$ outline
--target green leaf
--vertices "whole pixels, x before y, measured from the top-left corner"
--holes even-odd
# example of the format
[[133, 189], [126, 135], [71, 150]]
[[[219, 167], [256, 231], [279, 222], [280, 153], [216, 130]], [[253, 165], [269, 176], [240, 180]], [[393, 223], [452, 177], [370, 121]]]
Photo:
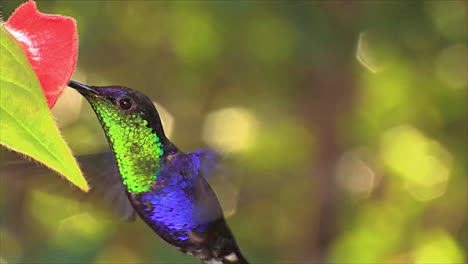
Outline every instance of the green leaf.
[[50, 112], [39, 82], [25, 55], [14, 38], [0, 24], [0, 144], [31, 157], [61, 174], [71, 182], [86, 192], [89, 188], [70, 150], [62, 138]]

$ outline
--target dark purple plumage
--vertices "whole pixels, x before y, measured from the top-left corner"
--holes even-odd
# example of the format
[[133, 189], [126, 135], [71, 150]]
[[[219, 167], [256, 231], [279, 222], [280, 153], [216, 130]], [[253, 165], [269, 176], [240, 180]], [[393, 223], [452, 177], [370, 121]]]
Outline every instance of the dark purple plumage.
[[[193, 153], [181, 153], [173, 156], [161, 170], [153, 186], [152, 191], [141, 194], [130, 194], [130, 200], [138, 213], [153, 230], [165, 240], [185, 252], [194, 255], [207, 262], [234, 263], [246, 263], [240, 252], [231, 232], [225, 222], [221, 208], [215, 195], [200, 171], [214, 166], [213, 159], [209, 158], [214, 153], [210, 150], [201, 150]], [[229, 255], [231, 260], [226, 259]]]

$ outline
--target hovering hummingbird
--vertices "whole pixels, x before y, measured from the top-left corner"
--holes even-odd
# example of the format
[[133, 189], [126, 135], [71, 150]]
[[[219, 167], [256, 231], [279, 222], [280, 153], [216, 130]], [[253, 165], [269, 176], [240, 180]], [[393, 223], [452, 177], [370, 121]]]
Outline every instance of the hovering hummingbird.
[[248, 263], [241, 253], [232, 233], [225, 221], [221, 207], [215, 194], [204, 177], [204, 168], [210, 167], [210, 163], [215, 163], [217, 155], [211, 150], [201, 150], [185, 153], [178, 149], [165, 135], [159, 115], [150, 98], [136, 90], [119, 86], [100, 87], [87, 85], [73, 80], [68, 85], [77, 90], [87, 99], [100, 121], [116, 161], [118, 173], [130, 203], [139, 216], [157, 234], [164, 240], [183, 252], [194, 256], [207, 264]]

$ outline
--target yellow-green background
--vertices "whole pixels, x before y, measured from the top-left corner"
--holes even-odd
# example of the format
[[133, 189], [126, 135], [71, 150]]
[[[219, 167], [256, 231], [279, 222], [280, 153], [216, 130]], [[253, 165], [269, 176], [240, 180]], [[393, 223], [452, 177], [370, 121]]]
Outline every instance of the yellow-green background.
[[[202, 1], [38, 1], [37, 6], [43, 13], [59, 13], [77, 19], [79, 38], [79, 59], [74, 78], [93, 85], [119, 84], [142, 90], [166, 110], [162, 115], [167, 124], [172, 121], [171, 140], [185, 151], [211, 146], [226, 154], [229, 166], [225, 175], [212, 180], [216, 190], [231, 215], [228, 220], [245, 255], [254, 263], [462, 263], [466, 260], [468, 226], [467, 221], [467, 1]], [[0, 258], [8, 263], [198, 263], [195, 259], [181, 254], [160, 239], [142, 222], [117, 224], [78, 210], [78, 203], [51, 192], [43, 193], [11, 183], [4, 177], [1, 182], [0, 219]], [[79, 97], [70, 92], [54, 110], [64, 136], [76, 155], [107, 150], [107, 145], [96, 119], [85, 101], [81, 108]], [[5, 20], [22, 1], [1, 1], [0, 11]]]

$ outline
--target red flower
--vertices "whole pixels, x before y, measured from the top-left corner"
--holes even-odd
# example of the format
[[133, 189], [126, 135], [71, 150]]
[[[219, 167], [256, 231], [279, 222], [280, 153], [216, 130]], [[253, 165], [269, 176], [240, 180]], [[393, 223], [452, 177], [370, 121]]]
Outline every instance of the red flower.
[[15, 37], [29, 61], [38, 78], [46, 97], [49, 107], [52, 108], [63, 89], [69, 81], [74, 70], [77, 60], [78, 42], [76, 24], [75, 20], [69, 17], [57, 15], [51, 15], [40, 13], [36, 8], [36, 3], [33, 1], [29, 1], [18, 7], [5, 24], [5, 28]]

